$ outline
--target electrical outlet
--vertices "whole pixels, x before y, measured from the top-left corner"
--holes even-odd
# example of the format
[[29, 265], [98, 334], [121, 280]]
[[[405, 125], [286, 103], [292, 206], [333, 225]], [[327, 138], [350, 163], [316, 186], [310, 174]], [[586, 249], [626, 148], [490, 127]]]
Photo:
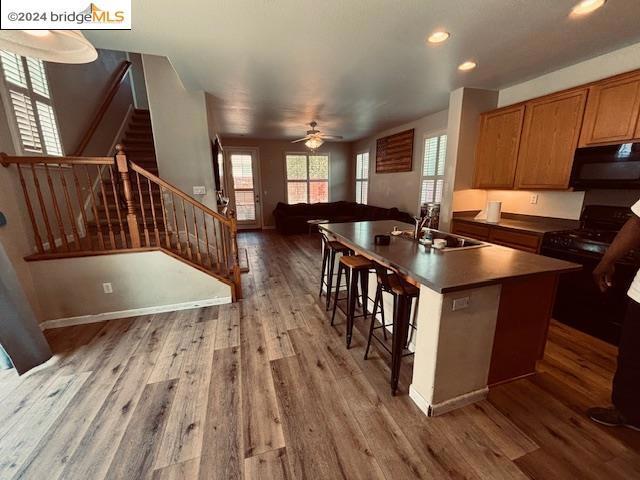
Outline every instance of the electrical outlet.
[[105, 294], [109, 294], [113, 293], [112, 283], [103, 283], [102, 286], [103, 286], [103, 290]]
[[206, 193], [206, 187], [204, 186], [193, 186], [193, 194], [196, 195], [205, 195]]
[[463, 298], [458, 298], [453, 300], [453, 306], [452, 310], [455, 311], [463, 309], [468, 308], [470, 299], [470, 297], [461, 297]]
[[537, 204], [538, 202], [538, 194], [531, 194], [530, 196], [529, 203], [532, 204]]

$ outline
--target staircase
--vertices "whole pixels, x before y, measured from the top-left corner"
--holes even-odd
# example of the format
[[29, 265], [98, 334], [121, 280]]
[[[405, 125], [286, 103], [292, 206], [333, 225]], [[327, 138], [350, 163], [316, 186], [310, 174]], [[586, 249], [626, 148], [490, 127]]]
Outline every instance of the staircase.
[[[234, 299], [241, 298], [240, 269], [237, 241], [237, 223], [234, 214], [223, 215], [198, 202], [177, 188], [131, 160], [126, 153], [123, 146], [119, 145], [116, 157], [73, 157], [11, 156], [1, 153], [0, 162], [5, 167], [15, 166], [32, 226], [36, 252], [24, 258], [31, 261], [123, 253], [159, 250], [230, 285]], [[150, 162], [149, 149], [138, 148], [133, 154]]]
[[123, 138], [120, 143], [125, 145], [128, 159], [154, 175], [158, 175], [158, 170], [155, 151], [151, 120], [149, 110], [135, 109], [131, 117]]

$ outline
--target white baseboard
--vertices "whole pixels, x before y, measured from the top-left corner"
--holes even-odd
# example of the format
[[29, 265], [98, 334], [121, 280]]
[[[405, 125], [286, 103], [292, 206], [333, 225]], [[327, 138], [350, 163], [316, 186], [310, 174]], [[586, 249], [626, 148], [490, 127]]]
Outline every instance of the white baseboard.
[[232, 301], [231, 297], [220, 297], [222, 298], [209, 299], [183, 303], [157, 306], [95, 314], [64, 318], [47, 320], [39, 324], [42, 331], [49, 329], [99, 322], [109, 320], [125, 318], [160, 313], [184, 310], [231, 303]]
[[409, 396], [418, 407], [428, 416], [438, 416], [462, 407], [482, 400], [486, 398], [489, 390], [487, 387], [465, 394], [459, 396], [437, 404], [431, 404], [418, 392], [411, 385], [409, 389]]

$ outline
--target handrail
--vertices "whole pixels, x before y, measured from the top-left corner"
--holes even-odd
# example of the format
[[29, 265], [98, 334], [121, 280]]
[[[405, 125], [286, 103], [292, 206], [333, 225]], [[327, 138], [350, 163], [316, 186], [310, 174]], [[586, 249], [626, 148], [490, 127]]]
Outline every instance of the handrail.
[[[231, 223], [231, 219], [224, 215], [211, 209], [205, 205], [195, 200], [173, 185], [141, 167], [130, 160], [129, 164], [132, 170], [139, 173], [153, 182], [165, 188], [197, 208], [212, 216], [225, 224], [230, 225]], [[123, 146], [119, 145], [115, 149], [121, 150]]]
[[117, 92], [121, 83], [131, 67], [132, 62], [124, 60], [114, 74], [111, 82], [102, 101], [94, 115], [93, 119], [78, 145], [74, 153], [75, 156], [81, 156], [96, 131], [106, 112]]
[[11, 164], [47, 164], [56, 165], [60, 164], [91, 165], [115, 165], [114, 157], [95, 157], [73, 156], [10, 156], [3, 152], [0, 152], [0, 164], [5, 167], [7, 167]]

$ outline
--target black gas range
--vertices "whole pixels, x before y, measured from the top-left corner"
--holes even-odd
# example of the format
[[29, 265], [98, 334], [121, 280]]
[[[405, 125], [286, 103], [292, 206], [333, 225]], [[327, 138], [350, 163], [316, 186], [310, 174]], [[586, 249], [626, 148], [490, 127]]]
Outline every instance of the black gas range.
[[561, 276], [559, 283], [553, 315], [555, 319], [613, 344], [617, 344], [619, 340], [620, 328], [628, 300], [626, 293], [640, 266], [640, 252], [632, 252], [617, 263], [612, 287], [604, 294], [599, 291], [592, 279], [592, 272], [622, 226], [632, 214], [630, 208], [591, 205], [584, 208], [581, 217], [581, 228], [574, 230], [546, 233], [543, 239], [542, 254], [582, 264], [583, 270]]

